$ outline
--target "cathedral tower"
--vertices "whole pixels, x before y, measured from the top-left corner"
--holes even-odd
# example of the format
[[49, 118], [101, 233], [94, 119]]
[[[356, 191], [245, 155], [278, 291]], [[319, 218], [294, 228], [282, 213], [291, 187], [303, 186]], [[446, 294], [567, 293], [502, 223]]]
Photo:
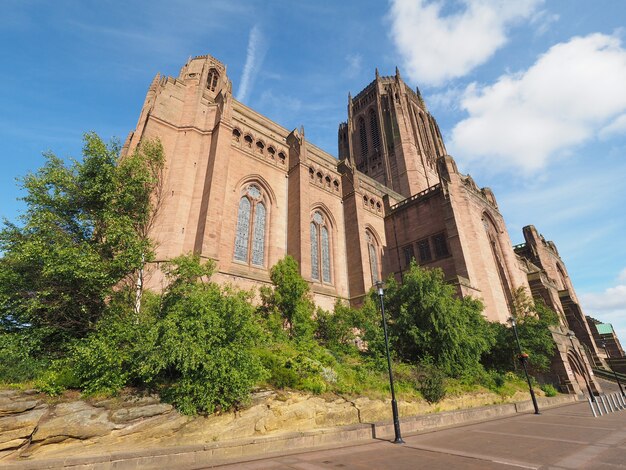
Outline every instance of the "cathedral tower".
[[427, 110], [426, 106], [418, 90], [414, 91], [404, 83], [397, 68], [394, 76], [380, 76], [376, 70], [375, 80], [353, 98], [349, 96], [348, 109], [348, 121], [340, 124], [338, 138], [340, 160], [349, 160], [356, 169], [406, 197], [414, 195], [431, 187], [439, 182], [436, 163], [437, 158], [447, 154], [437, 123]]

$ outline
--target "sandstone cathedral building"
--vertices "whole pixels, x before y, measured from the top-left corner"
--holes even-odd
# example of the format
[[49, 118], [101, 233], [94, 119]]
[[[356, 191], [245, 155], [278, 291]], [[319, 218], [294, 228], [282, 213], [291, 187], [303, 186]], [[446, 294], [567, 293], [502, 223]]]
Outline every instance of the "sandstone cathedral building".
[[[191, 251], [216, 262], [215, 281], [250, 288], [270, 283], [269, 269], [287, 254], [296, 259], [318, 305], [330, 310], [338, 298], [358, 306], [374, 283], [391, 275], [400, 280], [413, 259], [425, 268], [440, 268], [460, 295], [482, 299], [485, 315], [490, 321], [507, 322], [515, 290], [523, 287], [558, 313], [561, 325], [552, 331], [557, 347], [550, 379], [571, 393], [599, 389], [590, 367], [602, 361], [565, 266], [554, 243], [544, 239], [532, 225], [522, 229], [526, 243], [513, 246], [492, 190], [478, 187], [471, 176], [460, 173], [453, 158], [447, 154], [440, 130], [419, 92], [406, 85], [397, 69], [394, 76], [376, 76], [362, 91], [348, 99], [347, 121], [338, 126], [338, 159], [307, 141], [303, 129], [288, 130], [234, 99], [225, 66], [209, 55], [189, 59], [176, 78], [157, 75], [150, 86], [135, 130], [130, 133], [121, 154], [133, 151], [144, 138], [160, 138], [166, 158], [165, 177], [161, 205], [152, 234], [157, 247], [157, 263]], [[162, 277], [156, 268], [147, 286], [161, 289]]]

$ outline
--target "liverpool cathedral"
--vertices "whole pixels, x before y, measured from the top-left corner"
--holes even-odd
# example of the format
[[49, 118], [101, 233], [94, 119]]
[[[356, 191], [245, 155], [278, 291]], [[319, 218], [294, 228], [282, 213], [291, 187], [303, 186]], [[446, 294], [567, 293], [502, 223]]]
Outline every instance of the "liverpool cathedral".
[[[251, 289], [269, 283], [269, 269], [287, 254], [296, 259], [318, 305], [330, 310], [338, 298], [358, 306], [374, 283], [391, 275], [400, 280], [413, 259], [424, 268], [440, 268], [459, 295], [478, 298], [485, 304], [484, 315], [491, 321], [507, 322], [514, 293], [521, 286], [559, 313], [560, 325], [552, 331], [557, 347], [549, 379], [571, 393], [600, 389], [590, 369], [603, 361], [555, 244], [545, 239], [531, 224], [523, 229], [525, 243], [513, 247], [493, 191], [478, 186], [471, 176], [461, 173], [452, 157], [447, 154], [441, 132], [418, 90], [411, 89], [396, 70], [393, 76], [378, 75], [362, 91], [348, 98], [347, 120], [338, 127], [338, 159], [306, 140], [304, 129], [288, 130], [234, 99], [225, 66], [210, 55], [189, 59], [176, 78], [157, 75], [150, 86], [135, 130], [130, 133], [121, 154], [133, 151], [143, 139], [159, 138], [164, 148], [166, 164], [161, 206], [151, 235], [157, 246], [157, 264], [184, 253], [194, 252], [217, 263], [213, 280]], [[155, 268], [146, 286], [162, 289], [162, 274]]]

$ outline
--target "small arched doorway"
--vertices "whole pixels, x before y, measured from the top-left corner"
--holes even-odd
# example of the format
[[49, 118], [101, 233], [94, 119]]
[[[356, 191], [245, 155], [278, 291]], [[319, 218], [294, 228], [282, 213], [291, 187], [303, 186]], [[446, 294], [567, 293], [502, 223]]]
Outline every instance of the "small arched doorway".
[[592, 390], [590, 388], [591, 378], [587, 372], [586, 368], [576, 353], [576, 352], [570, 349], [567, 354], [567, 358], [572, 372], [577, 383], [581, 391], [587, 393], [592, 394]]

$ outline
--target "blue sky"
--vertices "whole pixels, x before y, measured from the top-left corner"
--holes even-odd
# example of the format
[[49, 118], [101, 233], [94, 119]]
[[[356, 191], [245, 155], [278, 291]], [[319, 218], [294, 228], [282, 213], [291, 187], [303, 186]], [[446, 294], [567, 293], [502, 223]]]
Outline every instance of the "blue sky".
[[375, 66], [383, 76], [393, 74], [396, 64], [406, 82], [421, 89], [431, 112], [440, 124], [449, 153], [455, 157], [461, 171], [471, 173], [479, 185], [493, 188], [514, 243], [523, 242], [521, 228], [529, 223], [557, 244], [587, 314], [613, 324], [626, 342], [626, 38], [626, 2], [615, 0], [582, 1], [500, 0], [411, 0], [221, 1], [3, 0], [0, 4], [0, 103], [0, 161], [0, 216], [14, 220], [23, 208], [14, 179], [42, 165], [42, 152], [50, 150], [62, 157], [80, 157], [82, 132], [93, 130], [105, 138], [124, 138], [135, 125], [149, 83], [157, 72], [175, 76], [189, 56], [211, 54], [227, 65], [235, 97], [289, 129], [303, 125], [309, 140], [336, 156], [337, 124], [346, 119], [347, 94], [358, 92], [373, 79]]

